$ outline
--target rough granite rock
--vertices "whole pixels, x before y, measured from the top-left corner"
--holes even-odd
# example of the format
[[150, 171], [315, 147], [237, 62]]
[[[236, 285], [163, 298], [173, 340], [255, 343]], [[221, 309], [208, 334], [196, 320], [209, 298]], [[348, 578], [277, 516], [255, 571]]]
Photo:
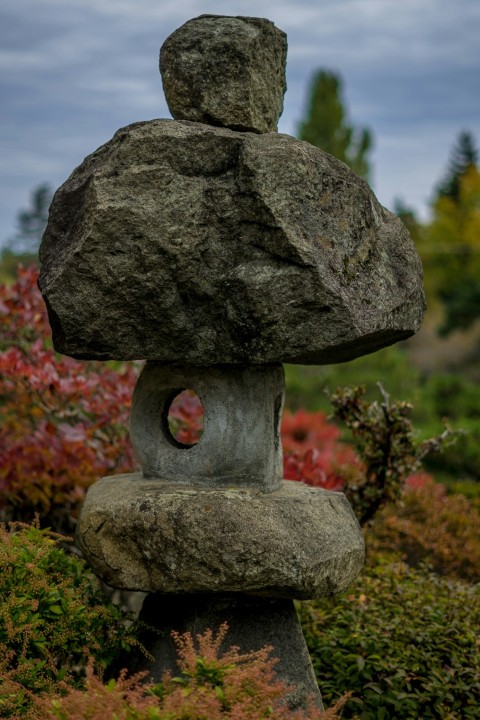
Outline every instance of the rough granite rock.
[[55, 194], [40, 251], [41, 267], [39, 284], [47, 305], [56, 350], [83, 359], [154, 359], [161, 362], [199, 365], [284, 362], [308, 364], [343, 362], [411, 336], [419, 327], [425, 308], [420, 261], [403, 222], [380, 205], [368, 185], [341, 162], [309, 144], [281, 134], [252, 134], [183, 121], [157, 120], [132, 125], [118, 131], [112, 140], [90, 155]]
[[286, 35], [267, 19], [247, 17], [230, 17], [211, 15], [203, 15], [187, 22], [167, 38], [160, 51], [160, 67], [165, 95], [172, 116], [178, 120], [190, 120], [243, 131], [264, 132], [276, 132], [278, 120], [283, 110], [283, 98], [286, 88], [285, 71], [287, 48]]
[[363, 564], [364, 542], [358, 522], [344, 495], [306, 486], [298, 482], [284, 481], [282, 489], [269, 493], [238, 488], [212, 489], [189, 488], [158, 480], [145, 480], [137, 473], [101, 479], [89, 489], [77, 527], [77, 540], [85, 557], [97, 574], [113, 587], [163, 593], [244, 593], [275, 597], [307, 599], [340, 592], [355, 578]]

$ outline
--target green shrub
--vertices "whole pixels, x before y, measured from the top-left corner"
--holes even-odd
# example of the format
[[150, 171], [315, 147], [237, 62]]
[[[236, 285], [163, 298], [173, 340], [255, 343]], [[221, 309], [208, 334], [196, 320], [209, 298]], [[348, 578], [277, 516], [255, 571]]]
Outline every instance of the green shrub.
[[[473, 418], [464, 417], [455, 422], [455, 427], [460, 427], [465, 433], [459, 436], [455, 445], [445, 448], [441, 455], [429, 457], [425, 464], [425, 468], [436, 474], [441, 473], [443, 478], [447, 473], [447, 479], [469, 479], [480, 480], [480, 420]], [[442, 425], [437, 421], [437, 425], [431, 424], [427, 427], [422, 427], [422, 434], [436, 433], [436, 429]]]
[[15, 524], [8, 527], [0, 523], [0, 718], [19, 717], [29, 708], [31, 696], [53, 691], [59, 686], [76, 685], [82, 681], [87, 659], [93, 656], [98, 667], [105, 668], [111, 665], [121, 649], [128, 650], [133, 640], [131, 632], [125, 627], [125, 617], [117, 607], [106, 603], [97, 580], [88, 570], [83, 561], [59, 547], [59, 540], [66, 540], [35, 526]]
[[327, 704], [346, 691], [354, 691], [343, 711], [343, 717], [365, 720], [471, 719], [479, 718], [480, 696], [480, 659], [478, 633], [480, 622], [480, 586], [469, 586], [447, 580], [423, 570], [414, 570], [402, 563], [381, 564], [377, 566], [355, 582], [348, 592], [340, 597], [301, 604], [299, 610], [302, 623], [321, 691]]
[[421, 381], [420, 372], [413, 367], [404, 348], [397, 344], [396, 346], [385, 348], [372, 355], [364, 356], [349, 362], [334, 365], [310, 366], [286, 365], [286, 406], [292, 410], [303, 409], [311, 411], [323, 410], [330, 413], [330, 404], [325, 394], [326, 387], [332, 392], [339, 387], [350, 385], [365, 385], [369, 390], [366, 399], [375, 400], [378, 394], [376, 383], [381, 381], [392, 396], [400, 400], [409, 401], [416, 405]]
[[335, 394], [330, 396], [335, 418], [347, 426], [351, 432], [359, 455], [364, 464], [364, 473], [357, 473], [345, 487], [345, 492], [362, 526], [370, 522], [378, 511], [389, 502], [398, 500], [409, 477], [413, 477], [420, 472], [425, 458], [432, 454], [443, 452], [444, 448], [456, 440], [456, 434], [447, 428], [439, 435], [426, 439], [418, 443], [410, 417], [412, 407], [409, 403], [390, 400], [382, 385], [378, 382], [378, 388], [382, 397], [382, 402], [365, 400], [366, 390], [364, 386], [340, 388]]
[[434, 413], [439, 417], [447, 417], [451, 420], [461, 420], [465, 418], [473, 418], [480, 419], [480, 386], [458, 374], [450, 374], [446, 375], [439, 375], [431, 377], [425, 387], [425, 398], [431, 403]]

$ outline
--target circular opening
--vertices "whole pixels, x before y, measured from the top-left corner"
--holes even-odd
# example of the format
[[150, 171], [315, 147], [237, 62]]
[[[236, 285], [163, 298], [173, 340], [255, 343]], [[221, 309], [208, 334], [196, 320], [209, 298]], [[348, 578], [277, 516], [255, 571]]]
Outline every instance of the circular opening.
[[181, 389], [174, 389], [165, 407], [165, 413], [163, 425], [168, 439], [177, 447], [187, 449], [195, 446], [200, 440], [204, 431], [204, 409], [199, 397], [192, 389]]

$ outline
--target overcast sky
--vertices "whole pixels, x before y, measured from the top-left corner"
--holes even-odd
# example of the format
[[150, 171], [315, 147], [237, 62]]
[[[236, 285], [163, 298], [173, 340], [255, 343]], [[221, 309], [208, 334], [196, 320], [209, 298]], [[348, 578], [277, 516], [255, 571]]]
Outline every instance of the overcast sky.
[[350, 117], [355, 125], [369, 127], [375, 135], [373, 188], [382, 203], [390, 208], [397, 196], [413, 206], [426, 218], [432, 190], [443, 174], [453, 142], [462, 129], [471, 129], [480, 144], [480, 0], [247, 0], [2, 0], [0, 12], [0, 173], [0, 244], [13, 235], [17, 210], [28, 205], [29, 194], [38, 183], [48, 182], [56, 189], [88, 153], [112, 137], [118, 128], [140, 120], [169, 116], [158, 70], [158, 50], [164, 39], [186, 20], [204, 13], [267, 17], [288, 34], [287, 95], [279, 130], [294, 135], [304, 109], [309, 79], [318, 67], [333, 69], [343, 76]]

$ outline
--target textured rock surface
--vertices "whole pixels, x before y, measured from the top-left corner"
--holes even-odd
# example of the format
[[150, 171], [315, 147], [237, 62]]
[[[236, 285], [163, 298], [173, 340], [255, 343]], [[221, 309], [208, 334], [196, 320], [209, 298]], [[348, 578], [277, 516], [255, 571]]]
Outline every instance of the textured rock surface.
[[204, 15], [187, 22], [168, 37], [160, 51], [160, 67], [165, 95], [170, 110], [174, 119], [195, 121], [244, 131], [271, 132], [277, 130], [277, 123], [283, 109], [283, 98], [286, 88], [285, 71], [287, 47], [286, 35], [269, 20], [259, 18]]
[[305, 599], [340, 592], [356, 577], [363, 563], [364, 545], [359, 525], [344, 494], [311, 488], [300, 483], [285, 481], [281, 489], [267, 494], [250, 490], [232, 489], [198, 490], [155, 480], [144, 480], [138, 473], [102, 479], [89, 489], [77, 528], [77, 539], [86, 558], [97, 574], [114, 587], [152, 592], [175, 593], [232, 592]]
[[242, 363], [331, 363], [351, 359], [406, 338], [418, 329], [424, 310], [421, 263], [403, 223], [379, 204], [369, 187], [344, 164], [311, 145], [280, 134], [241, 133], [196, 123], [156, 120], [126, 127], [82, 163], [55, 195], [41, 249], [40, 287], [47, 303], [56, 350], [79, 358], [156, 359], [161, 362], [203, 365]]
[[280, 660], [275, 668], [278, 678], [296, 687], [288, 696], [288, 706], [292, 709], [302, 708], [309, 699], [322, 709], [321, 699], [311, 662], [292, 600], [209, 594], [179, 596], [149, 595], [144, 604], [140, 619], [147, 624], [139, 639], [153, 657], [153, 661], [138, 651], [136, 662], [129, 653], [128, 666], [131, 672], [147, 670], [151, 679], [159, 683], [164, 672], [169, 670], [174, 677], [180, 675], [176, 661], [177, 655], [171, 632], [201, 634], [210, 628], [216, 634], [224, 621], [228, 623], [229, 631], [221, 648], [222, 653], [233, 645], [239, 647], [241, 653], [259, 650], [267, 645], [273, 648], [272, 656]]
[[[147, 363], [134, 390], [130, 426], [130, 436], [145, 477], [164, 478], [171, 482], [206, 485], [212, 487], [225, 485], [252, 486], [268, 491], [279, 487], [282, 479], [283, 465], [280, 435], [280, 418], [283, 407], [284, 375], [282, 366], [233, 366], [210, 368], [174, 367]], [[180, 389], [194, 389], [202, 404], [204, 411], [204, 432], [198, 443], [193, 446], [180, 445], [169, 432], [168, 413], [170, 402]]]

